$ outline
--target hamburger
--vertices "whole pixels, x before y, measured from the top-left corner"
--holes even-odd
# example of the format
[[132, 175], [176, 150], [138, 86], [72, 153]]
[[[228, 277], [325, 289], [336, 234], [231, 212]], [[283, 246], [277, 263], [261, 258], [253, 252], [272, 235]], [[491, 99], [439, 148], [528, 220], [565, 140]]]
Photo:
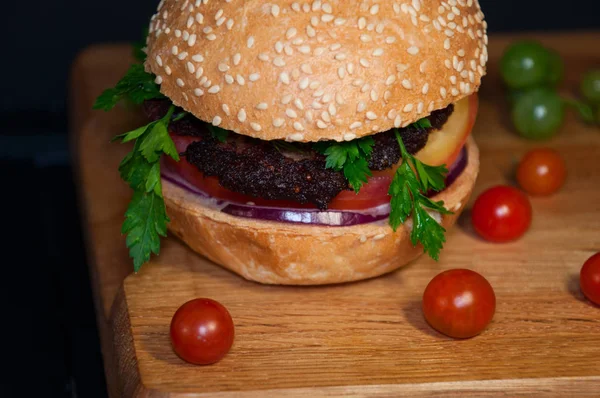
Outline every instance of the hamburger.
[[117, 86], [102, 93], [95, 108], [109, 110], [124, 98], [142, 105], [149, 124], [117, 137], [124, 142], [135, 141], [133, 148], [120, 165], [121, 176], [135, 190], [122, 227], [136, 270], [160, 250], [160, 237], [170, 231], [198, 253], [249, 280], [271, 284], [330, 284], [370, 278], [397, 269], [425, 252], [437, 260], [445, 238], [445, 230], [453, 225], [469, 198], [479, 169], [478, 149], [470, 134], [477, 112], [477, 95], [487, 60], [486, 24], [477, 0], [347, 1], [268, 1], [162, 0], [151, 20], [141, 63], [133, 66]]

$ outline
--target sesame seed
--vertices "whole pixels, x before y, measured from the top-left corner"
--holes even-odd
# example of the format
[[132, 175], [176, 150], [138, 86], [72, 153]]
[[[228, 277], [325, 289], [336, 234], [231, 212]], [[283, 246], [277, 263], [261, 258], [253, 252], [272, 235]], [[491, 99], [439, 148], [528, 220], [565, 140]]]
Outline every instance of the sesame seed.
[[318, 81], [314, 81], [312, 82], [311, 82], [309, 86], [310, 88], [311, 89], [315, 90], [320, 86], [320, 82]]
[[170, 76], [172, 74], [172, 70], [171, 69], [168, 65], [164, 67], [166, 74]]
[[273, 63], [275, 66], [282, 67], [286, 65], [284, 59], [280, 57], [276, 57], [273, 61]]
[[254, 44], [255, 40], [253, 36], [250, 36], [247, 40], [247, 46], [248, 48], [252, 48]]
[[376, 4], [372, 6], [369, 11], [371, 15], [376, 15], [378, 13], [379, 9], [379, 5], [377, 4]]
[[366, 83], [361, 87], [361, 92], [364, 93], [368, 91], [371, 87], [370, 84]]
[[360, 101], [357, 106], [357, 111], [359, 112], [363, 112], [366, 108], [366, 103], [362, 101]]
[[307, 25], [306, 30], [307, 35], [310, 37], [314, 37], [316, 35], [316, 31], [315, 30], [311, 25]]
[[333, 20], [334, 18], [334, 16], [330, 14], [325, 14], [321, 16], [321, 20], [324, 22], [329, 22]]
[[246, 112], [244, 108], [241, 108], [237, 115], [238, 120], [243, 123], [244, 122], [246, 121], [246, 116], [247, 118]]
[[412, 89], [412, 85], [410, 81], [408, 79], [404, 79], [402, 82], [402, 86], [406, 89]]
[[413, 109], [413, 104], [407, 104], [403, 109], [404, 112], [411, 112]]
[[212, 41], [216, 40], [216, 35], [214, 34], [208, 34], [210, 35], [206, 36], [206, 39], [210, 41]]
[[282, 72], [279, 77], [279, 81], [287, 85], [291, 84], [290, 83], [290, 78], [288, 73], [286, 72]]
[[304, 126], [299, 122], [297, 121], [293, 123], [293, 126], [296, 131], [304, 131]]
[[458, 89], [454, 88], [452, 88], [451, 93], [454, 96], [458, 96], [460, 93]]
[[231, 30], [234, 24], [234, 20], [233, 19], [229, 19], [226, 24], [227, 29], [230, 30]]
[[378, 48], [374, 50], [372, 54], [374, 56], [378, 56], [376, 57], [383, 55], [384, 51], [382, 48]]
[[239, 65], [239, 64], [241, 60], [241, 55], [240, 53], [236, 53], [233, 57], [233, 62], [235, 66]]
[[386, 80], [385, 84], [388, 86], [393, 84], [396, 80], [396, 76], [394, 75], [390, 75]]
[[304, 108], [303, 102], [298, 98], [297, 97], [294, 101], [294, 104], [299, 110], [303, 110]]
[[190, 16], [187, 21], [187, 28], [189, 28], [193, 25], [194, 21], [194, 17]]
[[258, 132], [262, 130], [262, 128], [260, 124], [253, 122], [251, 122], [250, 125], [253, 130]]
[[163, 80], [161, 76], [159, 75], [157, 75], [155, 79], [155, 83], [160, 85], [161, 84]]
[[309, 83], [309, 79], [306, 77], [305, 77], [301, 79], [299, 83], [299, 88], [302, 90], [306, 89], [308, 87]]
[[302, 141], [304, 139], [304, 135], [300, 133], [294, 133], [287, 138], [292, 141]]
[[421, 114], [423, 112], [424, 104], [423, 102], [419, 102], [417, 106], [417, 113]]
[[363, 67], [368, 68], [370, 65], [369, 61], [364, 58], [360, 58], [359, 62]]
[[285, 122], [284, 119], [280, 118], [275, 118], [272, 123], [274, 127], [281, 127], [284, 123]]
[[344, 67], [339, 67], [338, 70], [338, 76], [341, 80], [342, 79], [346, 76], [345, 75], [346, 72]]
[[312, 18], [311, 16], [311, 20], [310, 22], [313, 27], [314, 27], [318, 26], [319, 22], [319, 18], [317, 16], [313, 16]]
[[208, 92], [212, 94], [215, 94], [219, 92], [221, 88], [219, 85], [214, 85], [208, 89]]
[[408, 48], [407, 51], [409, 54], [414, 55], [418, 54], [419, 50], [419, 48], [415, 46], [412, 46]]
[[289, 108], [285, 110], [285, 112], [288, 117], [293, 118], [297, 118], [298, 115], [297, 114], [293, 109]]
[[366, 117], [370, 120], [375, 120], [377, 119], [377, 115], [373, 112], [371, 111], [369, 111], [366, 113]]
[[317, 120], [317, 122], [316, 123], [318, 128], [323, 129], [327, 128], [327, 124], [321, 120]]
[[326, 13], [331, 14], [332, 12], [332, 8], [330, 4], [326, 3], [322, 5], [321, 9]]
[[452, 67], [451, 61], [448, 59], [447, 58], [444, 62], [445, 66], [449, 69], [453, 68]]
[[297, 33], [297, 29], [293, 27], [292, 27], [288, 29], [286, 33], [286, 37], [288, 40], [293, 38]]
[[336, 107], [333, 103], [330, 103], [328, 107], [328, 111], [330, 115], [335, 116], [337, 112], [337, 108]]
[[242, 86], [245, 85], [245, 81], [244, 77], [239, 74], [236, 75], [236, 80], [238, 84]]
[[216, 26], [220, 26], [225, 22], [227, 18], [225, 17], [221, 17], [220, 19], [216, 21]]
[[281, 100], [281, 103], [285, 105], [289, 104], [292, 100], [293, 96], [290, 94], [286, 94], [288, 95], [284, 95]]
[[204, 61], [204, 57], [200, 54], [197, 54], [192, 56], [192, 60], [196, 62], [202, 62]]
[[342, 18], [337, 18], [334, 20], [334, 24], [337, 26], [340, 26], [346, 23], [346, 19]]
[[222, 120], [223, 119], [219, 116], [215, 116], [212, 121], [212, 124], [215, 126], [217, 126], [221, 124]]
[[331, 122], [330, 114], [326, 111], [323, 111], [321, 114], [321, 118], [325, 121], [329, 123], [330, 122]]
[[272, 5], [271, 10], [271, 14], [275, 17], [277, 17], [279, 15], [280, 11], [280, 7], [277, 5]]
[[[362, 126], [362, 123], [358, 121], [354, 122], [348, 127], [352, 130], [356, 129]], [[344, 139], [346, 139], [346, 135], [344, 135]]]
[[450, 39], [448, 38], [446, 38], [444, 42], [444, 49], [449, 50], [450, 48]]
[[441, 97], [445, 99], [447, 95], [447, 90], [443, 87], [440, 88], [440, 93]]
[[173, 55], [177, 55], [178, 53], [178, 48], [177, 46], [173, 46], [171, 50], [171, 51]]
[[370, 95], [370, 97], [373, 102], [377, 101], [379, 97], [378, 93], [374, 90], [371, 90]]
[[335, 59], [341, 61], [345, 60], [346, 58], [346, 54], [342, 53], [339, 53], [335, 55]]
[[227, 116], [231, 115], [230, 114], [230, 110], [227, 104], [222, 104], [222, 109]]
[[387, 44], [392, 44], [396, 42], [396, 37], [392, 36], [388, 36], [390, 37], [387, 37], [385, 41], [386, 41]]
[[156, 61], [159, 67], [162, 67], [163, 65], [162, 59], [161, 57], [157, 55], [156, 57]]
[[278, 41], [277, 41], [274, 46], [276, 52], [280, 54], [283, 52], [283, 47], [284, 47], [282, 42]]
[[394, 125], [396, 128], [400, 128], [402, 123], [402, 119], [400, 115], [397, 115], [394, 121]]
[[195, 88], [197, 89], [194, 89], [194, 95], [198, 97], [202, 96], [204, 93], [204, 91], [199, 88]]
[[225, 75], [225, 80], [227, 84], [233, 84], [235, 80], [234, 80], [233, 76], [232, 76], [228, 74]]
[[306, 45], [302, 46], [301, 45], [298, 49], [298, 51], [304, 54], [308, 54], [312, 51], [311, 50], [310, 46]]
[[207, 88], [211, 87], [212, 83], [210, 80], [207, 80], [204, 85], [205, 88]]
[[183, 59], [187, 58], [188, 54], [187, 52], [182, 52], [177, 55], [177, 56], [179, 60], [185, 60]]
[[425, 95], [428, 93], [429, 88], [429, 84], [427, 83], [425, 83], [422, 88], [422, 94]]
[[230, 68], [227, 64], [221, 63], [218, 66], [218, 70], [222, 72], [225, 72], [229, 70]]
[[454, 31], [450, 30], [451, 29], [447, 29], [443, 32], [447, 35], [446, 36], [450, 37], [454, 36]]
[[181, 30], [177, 29], [175, 31], [175, 35], [177, 38], [181, 37], [182, 33]]

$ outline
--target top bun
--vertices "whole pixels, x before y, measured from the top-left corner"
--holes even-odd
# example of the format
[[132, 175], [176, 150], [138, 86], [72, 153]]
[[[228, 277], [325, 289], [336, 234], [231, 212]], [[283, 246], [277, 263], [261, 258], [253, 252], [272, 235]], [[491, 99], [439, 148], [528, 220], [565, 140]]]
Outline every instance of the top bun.
[[486, 23], [477, 0], [409, 0], [389, 1], [315, 0], [311, 2], [242, 0], [162, 0], [150, 23], [146, 69], [156, 75], [162, 92], [177, 105], [201, 119], [237, 133], [266, 140], [283, 139], [290, 141], [348, 140], [407, 125], [476, 91], [484, 74], [488, 55], [487, 47]]

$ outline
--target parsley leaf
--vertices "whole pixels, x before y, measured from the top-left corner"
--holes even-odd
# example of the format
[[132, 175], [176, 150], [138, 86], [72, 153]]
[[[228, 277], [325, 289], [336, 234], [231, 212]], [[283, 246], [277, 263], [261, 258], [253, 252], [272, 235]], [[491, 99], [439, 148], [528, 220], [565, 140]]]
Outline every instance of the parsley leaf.
[[427, 118], [423, 118], [413, 123], [413, 126], [423, 129], [428, 129], [432, 127], [432, 125], [429, 119]]
[[439, 260], [439, 253], [446, 241], [444, 233], [447, 231], [423, 208], [421, 201], [417, 200], [414, 207], [413, 214], [413, 228], [411, 234], [411, 241], [414, 246], [419, 242], [423, 245], [424, 251], [430, 255], [435, 261]]
[[587, 124], [595, 124], [595, 119], [594, 112], [591, 106], [584, 102], [574, 99], [563, 99], [564, 103], [572, 108], [579, 113], [580, 118]]
[[227, 139], [229, 133], [228, 130], [223, 129], [217, 126], [207, 123], [207, 125], [212, 137], [218, 140], [219, 142], [224, 143]]
[[426, 209], [436, 211], [442, 214], [451, 214], [444, 206], [443, 202], [434, 202], [423, 194], [431, 188], [438, 191], [444, 188], [444, 182], [447, 169], [443, 166], [430, 166], [423, 163], [407, 152], [401, 138], [399, 131], [396, 128], [395, 133], [400, 148], [403, 161], [397, 170], [388, 192], [391, 197], [389, 222], [394, 231], [412, 215], [413, 228], [411, 234], [411, 241], [414, 245], [421, 243], [425, 252], [429, 254], [433, 259], [438, 260], [440, 251], [445, 241], [445, 230], [430, 214]]
[[326, 168], [330, 168], [339, 171], [343, 171], [344, 175], [357, 194], [363, 185], [372, 174], [368, 167], [368, 159], [370, 158], [374, 144], [372, 137], [365, 137], [360, 139], [344, 142], [327, 142], [329, 141], [315, 143], [313, 147], [316, 151], [326, 156]]
[[160, 157], [164, 153], [179, 161], [179, 155], [173, 142], [168, 133], [168, 127], [176, 107], [172, 105], [164, 117], [147, 125], [116, 137], [124, 142], [135, 140], [132, 152], [128, 153], [119, 166], [119, 171], [122, 179], [127, 182], [135, 192], [128, 208], [122, 229], [122, 233], [127, 234], [126, 242], [134, 262], [134, 268], [136, 273], [142, 265], [149, 260], [152, 253], [159, 254], [160, 248], [160, 236], [166, 236], [166, 226], [169, 221], [165, 210], [160, 173]]
[[154, 76], [146, 72], [143, 65], [139, 64], [133, 64], [124, 77], [119, 81], [115, 87], [104, 91], [97, 99], [92, 109], [101, 109], [107, 111], [115, 107], [117, 103], [126, 98], [136, 104], [140, 104], [144, 101], [150, 99], [163, 98], [164, 96], [160, 93], [159, 86], [154, 81]]
[[151, 253], [158, 255], [160, 251], [160, 236], [166, 236], [167, 228], [167, 223], [170, 221], [166, 214], [165, 206], [163, 198], [154, 192], [150, 192], [136, 191], [125, 214], [126, 218], [122, 227], [122, 233], [127, 235], [126, 243], [130, 250], [130, 255], [134, 261], [134, 270], [137, 272], [143, 264], [149, 261]]

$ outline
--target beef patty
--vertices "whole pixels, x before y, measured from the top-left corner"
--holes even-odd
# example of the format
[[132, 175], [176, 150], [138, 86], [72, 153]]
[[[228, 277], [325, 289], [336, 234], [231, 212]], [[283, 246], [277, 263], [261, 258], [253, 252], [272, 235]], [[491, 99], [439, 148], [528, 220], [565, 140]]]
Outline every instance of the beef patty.
[[[325, 168], [325, 157], [313, 150], [310, 143], [290, 143], [279, 141], [264, 141], [230, 132], [224, 143], [211, 136], [206, 123], [188, 115], [170, 124], [168, 131], [172, 134], [198, 137], [198, 141], [191, 143], [182, 155], [205, 175], [218, 177], [220, 184], [229, 190], [259, 198], [277, 200], [288, 200], [300, 203], [311, 203], [322, 210], [326, 210], [329, 202], [343, 190], [350, 189], [349, 185], [342, 172]], [[442, 128], [455, 108], [451, 105], [446, 108], [435, 111], [428, 117], [431, 123], [432, 128], [423, 128], [413, 124], [401, 129], [400, 134], [407, 151], [413, 155], [426, 145], [430, 131]], [[393, 129], [371, 136], [375, 142], [368, 167], [372, 170], [383, 170], [391, 167], [400, 161], [400, 151]], [[169, 100], [152, 100], [145, 103], [145, 112], [151, 120], [156, 120], [165, 115], [170, 104]]]

